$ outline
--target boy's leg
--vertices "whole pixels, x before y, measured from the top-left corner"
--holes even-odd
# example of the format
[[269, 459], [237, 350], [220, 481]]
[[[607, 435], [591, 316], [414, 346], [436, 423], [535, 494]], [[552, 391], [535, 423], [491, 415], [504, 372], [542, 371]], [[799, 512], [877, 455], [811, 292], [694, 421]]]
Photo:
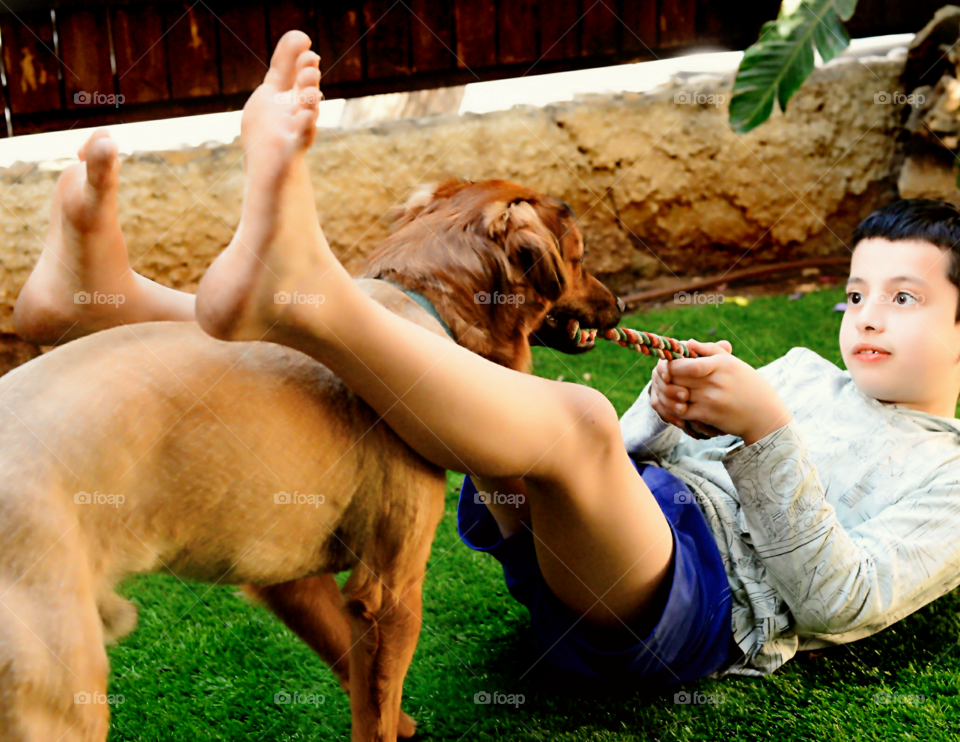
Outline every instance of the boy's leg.
[[[264, 339], [296, 348], [327, 365], [380, 414], [407, 443], [435, 465], [490, 478], [523, 478], [529, 495], [540, 567], [549, 586], [565, 604], [598, 625], [615, 626], [638, 619], [668, 571], [673, 545], [669, 524], [624, 450], [615, 410], [602, 394], [586, 387], [543, 379], [503, 368], [389, 312], [362, 293], [330, 251], [318, 223], [304, 155], [315, 135], [320, 58], [308, 50], [310, 39], [300, 32], [288, 32], [279, 43], [266, 78], [244, 107], [241, 138], [245, 153], [246, 186], [241, 222], [234, 239], [203, 277], [197, 296], [197, 318], [203, 328], [219, 338]], [[278, 304], [274, 294], [284, 292], [323, 296], [323, 302]]]
[[193, 320], [195, 296], [160, 285], [133, 272], [129, 265], [126, 245], [119, 226], [117, 200], [120, 164], [116, 145], [104, 129], [94, 132], [78, 153], [82, 162], [65, 170], [59, 178], [52, 202], [50, 220], [44, 249], [35, 268], [22, 289], [15, 305], [14, 319], [18, 334], [26, 340], [43, 345], [66, 341], [117, 325], [156, 320]]

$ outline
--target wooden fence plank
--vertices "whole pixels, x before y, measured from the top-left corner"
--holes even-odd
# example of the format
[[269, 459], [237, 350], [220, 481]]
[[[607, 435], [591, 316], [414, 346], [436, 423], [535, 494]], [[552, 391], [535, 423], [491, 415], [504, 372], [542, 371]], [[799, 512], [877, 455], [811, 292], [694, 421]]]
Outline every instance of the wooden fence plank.
[[0, 16], [0, 30], [10, 99], [9, 103], [12, 114], [59, 110], [61, 106], [59, 82], [57, 73], [59, 62], [54, 53], [53, 30], [49, 11], [21, 14], [17, 17], [7, 14]]
[[270, 47], [272, 51], [283, 34], [290, 30], [301, 30], [309, 36], [315, 49], [317, 39], [315, 6], [308, 0], [273, 0], [267, 4], [271, 40]]
[[660, 47], [666, 48], [690, 44], [696, 40], [696, 0], [672, 0], [662, 3], [660, 14]]
[[585, 1], [589, 4], [584, 11], [582, 21], [582, 33], [581, 56], [611, 55], [617, 52], [617, 41], [620, 23], [615, 11], [616, 7], [616, 0], [602, 0], [598, 2]]
[[363, 5], [364, 19], [368, 32], [365, 38], [368, 62], [367, 75], [372, 79], [410, 74], [410, 14], [406, 6], [393, 0], [365, 0]]
[[414, 71], [425, 71], [447, 69], [455, 66], [453, 29], [454, 25], [453, 5], [447, 0], [412, 0], [410, 5], [412, 13], [411, 26], [413, 49], [413, 61]]
[[318, 37], [317, 51], [321, 56], [321, 89], [324, 82], [332, 84], [346, 82], [357, 82], [363, 79], [361, 12], [355, 0], [340, 0], [336, 2], [324, 2], [319, 12], [317, 27]]
[[57, 14], [58, 35], [67, 108], [84, 108], [94, 105], [118, 105], [119, 98], [115, 96], [114, 84], [110, 58], [110, 41], [105, 8], [71, 11], [65, 9]]
[[124, 96], [124, 103], [144, 103], [169, 99], [171, 95], [168, 78], [166, 45], [163, 40], [164, 28], [162, 15], [156, 4], [137, 6], [119, 6], [112, 9], [112, 27], [118, 82], [118, 92]]
[[541, 52], [543, 60], [569, 59], [577, 56], [579, 49], [578, 37], [579, 31], [579, 13], [577, 3], [573, 2], [557, 3], [548, 5], [546, 0], [540, 9], [541, 46]]
[[656, 0], [624, 0], [622, 12], [623, 27], [621, 29], [621, 50], [626, 53], [633, 53], [645, 56], [655, 56], [653, 50], [658, 47], [657, 34], [657, 5]]
[[[498, 55], [500, 63], [507, 64], [535, 62], [538, 58], [537, 37], [538, 33], [537, 10], [537, 0], [512, 0], [508, 2], [501, 2], [498, 11], [498, 30], [499, 34]], [[544, 1], [543, 11], [550, 14], [552, 7], [548, 0]]]
[[215, 95], [220, 92], [218, 76], [216, 50], [216, 31], [212, 13], [200, 4], [174, 3], [167, 9], [166, 18], [167, 35], [166, 39], [170, 57], [170, 74], [173, 98], [189, 98]]
[[216, 12], [221, 54], [221, 75], [224, 95], [252, 91], [261, 83], [269, 67], [271, 50], [268, 49], [265, 10], [262, 4], [242, 3], [222, 6]]
[[497, 59], [496, 48], [495, 21], [496, 17], [494, 0], [455, 0], [455, 8], [458, 66], [469, 68], [495, 65]]

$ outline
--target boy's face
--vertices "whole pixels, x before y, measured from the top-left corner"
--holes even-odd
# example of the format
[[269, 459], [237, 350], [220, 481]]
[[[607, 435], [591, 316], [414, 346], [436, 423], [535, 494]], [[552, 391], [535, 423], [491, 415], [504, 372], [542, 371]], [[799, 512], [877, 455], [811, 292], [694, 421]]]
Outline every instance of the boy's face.
[[[954, 418], [960, 382], [960, 323], [955, 322], [959, 290], [946, 278], [951, 253], [925, 241], [890, 241], [880, 238], [864, 239], [855, 246], [847, 288], [847, 308], [842, 321], [839, 340], [843, 359], [856, 385], [864, 394], [887, 404], [897, 404], [944, 417]], [[887, 352], [875, 355], [854, 353], [860, 343], [872, 345]]]

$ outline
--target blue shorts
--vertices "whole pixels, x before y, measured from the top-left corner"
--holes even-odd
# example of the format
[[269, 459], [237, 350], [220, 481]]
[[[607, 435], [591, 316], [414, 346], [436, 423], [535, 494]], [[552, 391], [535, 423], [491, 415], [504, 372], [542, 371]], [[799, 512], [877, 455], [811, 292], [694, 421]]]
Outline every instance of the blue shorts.
[[732, 639], [730, 590], [719, 550], [700, 507], [684, 482], [657, 465], [633, 462], [659, 504], [672, 530], [674, 550], [667, 578], [671, 583], [664, 607], [652, 631], [633, 646], [612, 652], [597, 650], [580, 630], [577, 616], [553, 594], [540, 573], [532, 533], [526, 529], [504, 540], [488, 508], [475, 497], [477, 490], [469, 476], [465, 476], [458, 507], [458, 528], [461, 540], [472, 549], [490, 553], [501, 563], [508, 591], [530, 610], [538, 654], [570, 678], [632, 682], [645, 686], [661, 686], [701, 678], [732, 663], [741, 654]]

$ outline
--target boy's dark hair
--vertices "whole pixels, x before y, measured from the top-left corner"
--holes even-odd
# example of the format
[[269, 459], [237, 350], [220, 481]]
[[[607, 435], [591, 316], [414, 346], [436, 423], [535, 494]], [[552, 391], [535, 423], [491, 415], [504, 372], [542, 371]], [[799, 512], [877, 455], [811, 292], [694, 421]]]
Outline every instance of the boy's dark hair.
[[[858, 225], [853, 234], [854, 249], [863, 239], [880, 238], [890, 241], [918, 240], [931, 243], [950, 253], [947, 269], [948, 280], [960, 289], [960, 208], [952, 203], [933, 199], [915, 198], [897, 201], [873, 212]], [[954, 321], [960, 323], [960, 299]]]

